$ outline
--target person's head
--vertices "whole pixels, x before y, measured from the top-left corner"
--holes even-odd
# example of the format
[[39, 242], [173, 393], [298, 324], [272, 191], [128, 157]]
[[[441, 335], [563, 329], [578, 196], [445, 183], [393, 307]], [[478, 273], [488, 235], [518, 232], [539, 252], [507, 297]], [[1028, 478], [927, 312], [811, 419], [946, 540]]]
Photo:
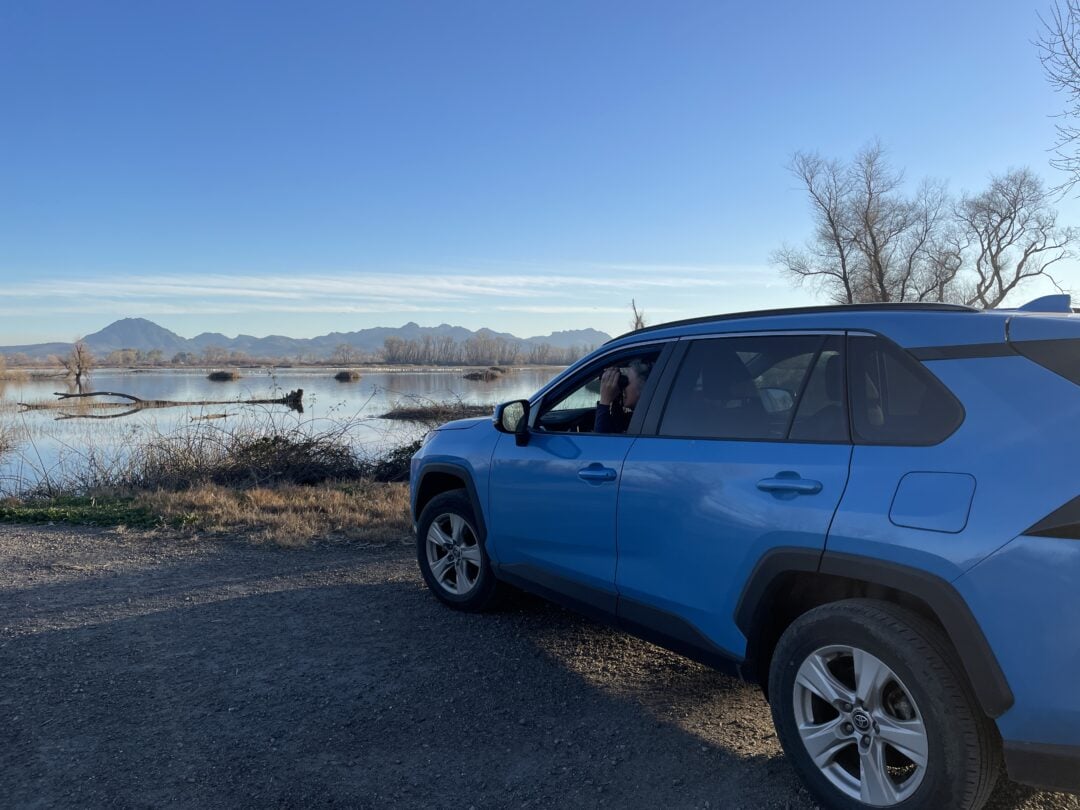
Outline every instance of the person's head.
[[627, 365], [624, 372], [629, 381], [623, 393], [623, 405], [629, 409], [635, 407], [645, 386], [649, 374], [652, 368], [652, 363], [639, 358], [633, 358]]

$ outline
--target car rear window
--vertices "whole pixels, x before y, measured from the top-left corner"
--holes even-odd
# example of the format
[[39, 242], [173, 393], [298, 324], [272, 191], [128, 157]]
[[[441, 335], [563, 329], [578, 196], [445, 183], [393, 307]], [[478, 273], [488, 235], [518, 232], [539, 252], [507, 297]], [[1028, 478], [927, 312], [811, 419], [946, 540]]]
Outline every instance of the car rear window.
[[799, 400], [798, 409], [789, 434], [789, 440], [812, 442], [846, 442], [850, 440], [844, 381], [843, 337], [830, 336], [822, 347], [809, 379]]
[[941, 442], [955, 431], [963, 421], [964, 411], [956, 397], [918, 361], [905, 351], [886, 340], [876, 337], [851, 336], [848, 343], [849, 378], [853, 439], [857, 444], [930, 445]]

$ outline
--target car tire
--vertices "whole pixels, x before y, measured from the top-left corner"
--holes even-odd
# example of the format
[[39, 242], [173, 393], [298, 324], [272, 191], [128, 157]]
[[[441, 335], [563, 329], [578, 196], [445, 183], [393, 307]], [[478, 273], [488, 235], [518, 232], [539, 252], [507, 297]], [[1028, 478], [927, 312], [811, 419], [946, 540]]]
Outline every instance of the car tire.
[[775, 727], [783, 749], [803, 781], [823, 806], [831, 808], [899, 807], [908, 810], [951, 808], [977, 810], [987, 802], [1001, 767], [1000, 740], [992, 722], [981, 711], [954, 650], [940, 628], [913, 611], [881, 600], [853, 599], [823, 605], [802, 615], [785, 630], [775, 648], [769, 671], [769, 695]]
[[422, 510], [417, 526], [417, 557], [421, 573], [429, 589], [445, 604], [457, 610], [479, 612], [494, 606], [501, 589], [492, 569], [471, 503], [464, 490], [452, 490], [435, 496]]

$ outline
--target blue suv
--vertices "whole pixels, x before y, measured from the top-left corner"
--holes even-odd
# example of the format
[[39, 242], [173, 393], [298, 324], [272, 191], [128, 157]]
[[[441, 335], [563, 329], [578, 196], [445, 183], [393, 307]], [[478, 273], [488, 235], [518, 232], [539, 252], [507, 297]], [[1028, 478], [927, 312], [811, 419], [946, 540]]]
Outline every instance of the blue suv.
[[1066, 296], [1051, 296], [1014, 311], [981, 311], [950, 305], [858, 305], [724, 315], [645, 328], [611, 341], [563, 372], [531, 398], [500, 405], [493, 418], [452, 422], [429, 434], [412, 461], [411, 495], [420, 570], [431, 592], [454, 609], [487, 608], [507, 585], [526, 589], [764, 687], [783, 750], [810, 790], [827, 807], [978, 808], [984, 804], [1004, 764], [1011, 779], [1048, 789], [1080, 791], [1080, 439], [1080, 321]]

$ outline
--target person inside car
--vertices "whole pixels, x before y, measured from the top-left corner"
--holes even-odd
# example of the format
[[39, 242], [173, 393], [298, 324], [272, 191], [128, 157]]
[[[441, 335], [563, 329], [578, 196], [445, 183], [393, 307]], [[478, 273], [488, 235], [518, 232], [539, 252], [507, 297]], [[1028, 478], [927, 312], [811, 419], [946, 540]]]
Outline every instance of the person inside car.
[[601, 377], [600, 399], [598, 400], [594, 424], [594, 433], [622, 433], [626, 431], [633, 414], [633, 410], [639, 400], [652, 367], [651, 363], [635, 357], [624, 368], [612, 367], [605, 369]]

